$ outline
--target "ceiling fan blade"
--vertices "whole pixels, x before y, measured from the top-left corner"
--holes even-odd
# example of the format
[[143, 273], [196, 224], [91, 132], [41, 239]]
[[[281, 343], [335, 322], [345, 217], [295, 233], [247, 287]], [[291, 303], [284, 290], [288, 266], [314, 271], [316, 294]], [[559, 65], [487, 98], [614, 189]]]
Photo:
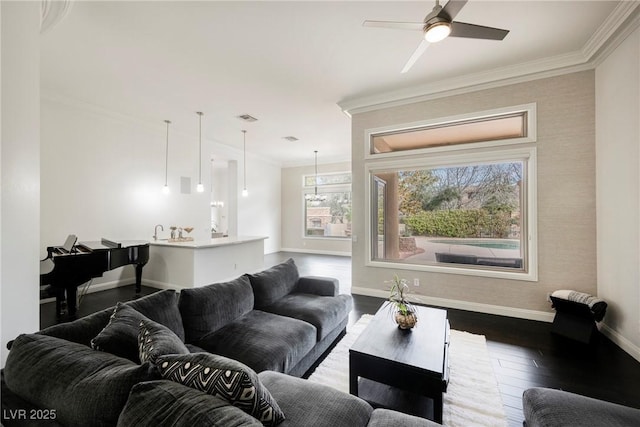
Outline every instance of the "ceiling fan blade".
[[491, 27], [488, 27], [465, 23], [459, 22], [452, 22], [450, 37], [474, 38], [478, 39], [503, 40], [510, 31]]
[[401, 72], [401, 73], [405, 73], [409, 71], [415, 63], [425, 51], [429, 47], [430, 43], [423, 39], [414, 52], [405, 65]]
[[450, 0], [443, 8], [438, 15], [438, 16], [446, 18], [451, 22], [455, 17], [465, 5], [468, 0]]
[[375, 27], [395, 29], [408, 30], [417, 30], [422, 31], [424, 27], [424, 22], [409, 22], [387, 21], [375, 21], [367, 20], [363, 22], [363, 26], [368, 27]]

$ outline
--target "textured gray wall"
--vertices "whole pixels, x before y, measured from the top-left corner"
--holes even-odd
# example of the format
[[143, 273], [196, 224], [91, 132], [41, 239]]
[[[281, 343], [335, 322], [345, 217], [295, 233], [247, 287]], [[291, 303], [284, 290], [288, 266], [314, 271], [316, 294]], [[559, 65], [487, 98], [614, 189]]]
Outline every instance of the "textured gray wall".
[[[550, 312], [550, 306], [546, 299], [547, 294], [557, 289], [571, 289], [596, 294], [596, 221], [595, 198], [595, 89], [594, 70], [575, 73], [421, 102], [354, 114], [352, 125], [352, 145], [354, 233], [359, 239], [353, 243], [352, 285], [355, 293], [373, 294], [385, 289], [384, 280], [389, 280], [396, 271], [408, 278], [420, 278], [422, 285], [415, 289], [425, 302], [451, 302], [451, 306], [477, 306], [479, 311], [497, 312], [482, 305], [504, 307], [499, 312], [516, 316], [535, 318], [535, 312]], [[365, 216], [365, 164], [363, 152], [365, 129], [396, 125], [431, 119], [537, 102], [537, 146], [538, 190], [538, 282], [533, 282], [462, 275], [386, 269], [365, 266], [367, 253], [364, 221], [355, 220]]]

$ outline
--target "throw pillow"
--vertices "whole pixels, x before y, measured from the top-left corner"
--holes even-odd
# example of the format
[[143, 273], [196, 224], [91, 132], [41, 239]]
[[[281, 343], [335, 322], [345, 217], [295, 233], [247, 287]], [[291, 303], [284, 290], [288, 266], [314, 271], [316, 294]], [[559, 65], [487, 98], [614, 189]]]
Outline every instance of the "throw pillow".
[[162, 377], [222, 398], [258, 419], [264, 426], [274, 426], [283, 421], [285, 417], [280, 408], [269, 392], [260, 381], [257, 375], [252, 369], [237, 361], [221, 356], [208, 353], [193, 353], [188, 355], [167, 355], [158, 357], [157, 362]]
[[151, 320], [140, 320], [138, 338], [139, 358], [141, 363], [150, 362], [155, 364], [157, 357], [166, 354], [186, 354], [191, 353], [177, 335], [165, 326]]
[[263, 271], [253, 274], [248, 274], [253, 291], [255, 300], [254, 304], [256, 309], [261, 309], [267, 307], [293, 291], [298, 281], [299, 277], [298, 269], [293, 259], [290, 258], [286, 261]]
[[181, 315], [178, 308], [176, 291], [172, 289], [168, 289], [159, 291], [132, 301], [125, 303], [148, 318], [165, 326], [172, 330], [181, 340], [185, 340], [184, 328]]
[[222, 283], [217, 283], [201, 287], [184, 289], [180, 292], [179, 303], [179, 308], [182, 318], [187, 342], [198, 342], [201, 338], [222, 328], [236, 319], [248, 313], [253, 310], [254, 300], [253, 291], [249, 279], [245, 276], [241, 276], [233, 280]]
[[95, 350], [107, 352], [122, 357], [126, 358], [134, 362], [139, 363], [138, 335], [140, 322], [144, 320], [149, 320], [143, 315], [129, 306], [122, 303], [118, 302], [108, 323], [105, 327], [91, 342], [91, 347]]

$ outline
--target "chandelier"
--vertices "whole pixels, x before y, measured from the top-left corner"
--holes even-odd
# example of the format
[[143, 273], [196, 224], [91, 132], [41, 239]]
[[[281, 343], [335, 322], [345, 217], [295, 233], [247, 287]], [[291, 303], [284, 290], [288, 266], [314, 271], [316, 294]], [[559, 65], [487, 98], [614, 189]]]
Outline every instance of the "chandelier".
[[318, 151], [316, 150], [314, 151], [315, 157], [315, 189], [314, 194], [309, 194], [305, 195], [305, 200], [313, 205], [318, 205], [322, 202], [327, 200], [327, 195], [319, 195], [317, 189], [318, 182], [317, 161], [317, 155]]

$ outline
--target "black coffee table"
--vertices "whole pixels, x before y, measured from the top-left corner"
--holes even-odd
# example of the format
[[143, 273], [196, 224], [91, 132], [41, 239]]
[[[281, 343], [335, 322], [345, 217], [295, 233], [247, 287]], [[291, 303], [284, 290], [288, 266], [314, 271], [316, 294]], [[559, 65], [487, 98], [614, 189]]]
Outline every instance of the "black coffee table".
[[350, 385], [350, 393], [358, 396], [358, 381], [361, 377], [431, 398], [433, 402], [434, 421], [442, 424], [442, 410], [443, 394], [446, 390], [449, 378], [448, 359], [449, 337], [449, 324], [446, 310], [417, 306], [418, 322], [417, 326], [409, 331], [400, 330], [395, 323], [387, 306], [382, 306], [349, 351]]

